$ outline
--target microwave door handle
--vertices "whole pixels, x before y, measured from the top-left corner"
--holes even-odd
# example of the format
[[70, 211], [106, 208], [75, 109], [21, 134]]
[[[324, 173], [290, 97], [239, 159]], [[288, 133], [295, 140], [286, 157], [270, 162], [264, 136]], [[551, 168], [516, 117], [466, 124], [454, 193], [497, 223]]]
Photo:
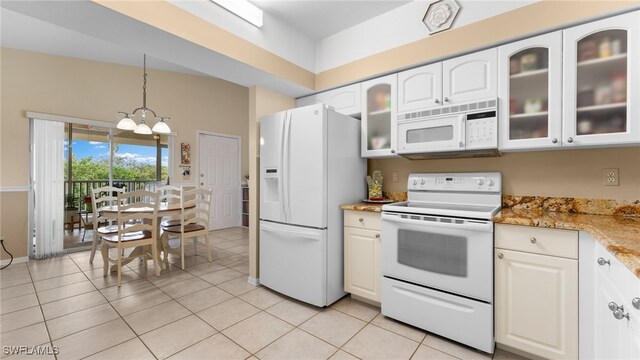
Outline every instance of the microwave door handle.
[[459, 144], [459, 148], [461, 149], [465, 149], [466, 125], [465, 119], [466, 121], [466, 115], [462, 114], [461, 116], [460, 114], [460, 127], [459, 134], [460, 132]]

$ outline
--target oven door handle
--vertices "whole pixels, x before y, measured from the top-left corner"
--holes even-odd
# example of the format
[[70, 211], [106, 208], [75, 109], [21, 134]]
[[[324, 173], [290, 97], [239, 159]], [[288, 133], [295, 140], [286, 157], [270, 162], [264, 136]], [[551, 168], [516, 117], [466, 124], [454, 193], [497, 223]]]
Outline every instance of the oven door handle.
[[[395, 223], [409, 224], [413, 225], [434, 227], [437, 228], [446, 228], [458, 230], [468, 230], [486, 232], [493, 232], [493, 223], [490, 221], [485, 221], [477, 220], [479, 221], [465, 219], [463, 223], [446, 223], [438, 221], [431, 221], [408, 219], [404, 219], [399, 216], [400, 215], [383, 213], [381, 217], [383, 221], [387, 221]], [[436, 216], [432, 216], [435, 218], [440, 218]], [[451, 220], [455, 222], [455, 219]]]

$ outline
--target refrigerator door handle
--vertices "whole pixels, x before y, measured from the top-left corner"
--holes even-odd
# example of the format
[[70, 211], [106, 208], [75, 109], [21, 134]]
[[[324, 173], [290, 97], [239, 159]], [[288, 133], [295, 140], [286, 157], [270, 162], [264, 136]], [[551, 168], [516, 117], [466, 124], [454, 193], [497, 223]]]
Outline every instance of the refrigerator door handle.
[[317, 240], [321, 240], [321, 235], [317, 232], [311, 232], [299, 230], [297, 231], [285, 230], [285, 229], [273, 227], [264, 223], [260, 223], [260, 229], [264, 231], [279, 233], [286, 233], [296, 235], [298, 238], [303, 239]]
[[284, 183], [284, 189], [283, 193], [284, 201], [283, 207], [284, 209], [286, 222], [290, 220], [290, 177], [290, 156], [291, 158], [290, 150], [290, 146], [291, 138], [290, 134], [291, 124], [291, 119], [293, 115], [292, 111], [288, 111], [286, 117], [285, 123], [284, 138], [284, 155], [283, 176], [285, 180]]
[[288, 113], [285, 113], [283, 117], [284, 117], [280, 127], [280, 136], [279, 153], [278, 162], [279, 160], [278, 169], [279, 173], [278, 178], [278, 199], [280, 203], [281, 209], [283, 216], [283, 220], [286, 221], [285, 205], [284, 198], [284, 182], [285, 176], [283, 175], [284, 157], [285, 150], [284, 143], [285, 125]]

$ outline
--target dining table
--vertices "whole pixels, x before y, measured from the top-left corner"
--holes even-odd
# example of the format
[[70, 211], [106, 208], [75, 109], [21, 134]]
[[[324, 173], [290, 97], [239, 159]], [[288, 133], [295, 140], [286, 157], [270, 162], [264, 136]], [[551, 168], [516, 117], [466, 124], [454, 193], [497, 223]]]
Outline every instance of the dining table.
[[[168, 202], [163, 202], [158, 206], [156, 232], [156, 242], [158, 249], [157, 254], [161, 259], [160, 252], [163, 251], [162, 245], [160, 240], [161, 236], [160, 231], [161, 230], [160, 226], [162, 218], [181, 214], [182, 208], [179, 202], [166, 203]], [[141, 257], [145, 255], [144, 246], [136, 246], [128, 257], [121, 262], [123, 266], [133, 261], [137, 257]], [[100, 208], [100, 215], [109, 218], [117, 218], [118, 210], [118, 206], [116, 205]], [[124, 212], [136, 213], [140, 212], [145, 213], [152, 213], [154, 208], [148, 207], [134, 207], [124, 210]], [[187, 203], [184, 207], [185, 210], [194, 208], [196, 203]], [[117, 271], [117, 264], [115, 264], [110, 267], [110, 272]], [[164, 262], [159, 262], [162, 269], [166, 269]], [[154, 261], [159, 261], [159, 259], [154, 259]]]

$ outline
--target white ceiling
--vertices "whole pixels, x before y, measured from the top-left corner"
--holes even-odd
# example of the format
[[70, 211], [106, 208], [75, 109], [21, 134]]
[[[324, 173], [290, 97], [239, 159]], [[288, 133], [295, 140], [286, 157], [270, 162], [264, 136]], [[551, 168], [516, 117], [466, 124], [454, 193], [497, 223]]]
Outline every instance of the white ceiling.
[[304, 34], [312, 40], [319, 40], [356, 25], [403, 5], [407, 4], [411, 0], [352, 0], [348, 1], [326, 0], [249, 0], [256, 5]]
[[[31, 17], [3, 8], [0, 12], [0, 45], [3, 47], [37, 52], [103, 62], [142, 67], [143, 52], [133, 50], [74, 31]], [[151, 68], [203, 76], [203, 73], [156, 58], [147, 56], [147, 66]]]

